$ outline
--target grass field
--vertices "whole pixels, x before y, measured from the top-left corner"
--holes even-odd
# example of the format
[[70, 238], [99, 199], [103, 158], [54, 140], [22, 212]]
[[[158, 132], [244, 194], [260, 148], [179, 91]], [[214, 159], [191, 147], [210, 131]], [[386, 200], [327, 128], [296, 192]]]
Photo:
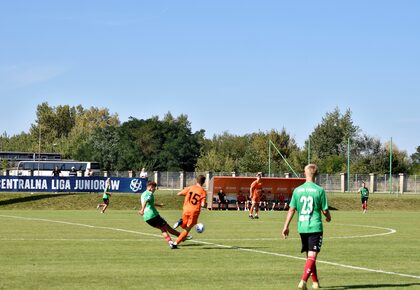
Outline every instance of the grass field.
[[[117, 210], [111, 206], [118, 205], [117, 197], [113, 197], [109, 213], [103, 214], [91, 209], [71, 210], [38, 209], [36, 201], [48, 203], [47, 209], [61, 198], [18, 197], [8, 198], [1, 195], [0, 203], [0, 289], [225, 289], [295, 289], [300, 278], [304, 263], [294, 220], [291, 226], [292, 232], [289, 239], [282, 241], [280, 234], [286, 212], [261, 212], [261, 220], [248, 220], [246, 212], [228, 211], [203, 211], [200, 220], [207, 227], [203, 234], [193, 233], [194, 239], [186, 242], [177, 250], [171, 250], [158, 232], [142, 221], [135, 208]], [[325, 241], [317, 263], [322, 289], [420, 289], [420, 242], [419, 211], [397, 207], [393, 210], [371, 210], [365, 215], [356, 210], [341, 210], [348, 205], [336, 202], [335, 206], [341, 209], [332, 211], [333, 222], [325, 225]], [[162, 216], [171, 224], [182, 215], [180, 210], [161, 210]], [[416, 197], [408, 197], [412, 204]]]

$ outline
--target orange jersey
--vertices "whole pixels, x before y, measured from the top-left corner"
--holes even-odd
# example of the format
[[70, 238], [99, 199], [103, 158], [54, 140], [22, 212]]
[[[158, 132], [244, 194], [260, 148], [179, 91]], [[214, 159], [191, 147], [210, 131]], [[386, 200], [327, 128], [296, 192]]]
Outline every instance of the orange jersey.
[[201, 203], [205, 200], [206, 196], [206, 192], [202, 187], [197, 185], [192, 185], [194, 186], [186, 187], [183, 191], [182, 189], [181, 195], [185, 195], [185, 197], [183, 207], [183, 211], [186, 212], [200, 212]]
[[251, 199], [252, 198], [259, 198], [261, 194], [262, 188], [262, 182], [257, 180], [255, 180], [251, 185], [250, 187], [252, 195]]

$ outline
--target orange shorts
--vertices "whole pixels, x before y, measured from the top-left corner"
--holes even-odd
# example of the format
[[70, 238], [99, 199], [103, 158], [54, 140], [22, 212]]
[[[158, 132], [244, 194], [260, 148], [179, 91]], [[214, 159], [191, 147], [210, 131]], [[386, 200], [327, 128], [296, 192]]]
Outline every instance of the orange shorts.
[[198, 223], [198, 218], [200, 214], [200, 212], [184, 212], [182, 217], [183, 225], [183, 226], [187, 226], [187, 227], [191, 228]]
[[261, 195], [259, 194], [254, 194], [251, 199], [252, 201], [252, 203], [259, 203], [261, 199]]

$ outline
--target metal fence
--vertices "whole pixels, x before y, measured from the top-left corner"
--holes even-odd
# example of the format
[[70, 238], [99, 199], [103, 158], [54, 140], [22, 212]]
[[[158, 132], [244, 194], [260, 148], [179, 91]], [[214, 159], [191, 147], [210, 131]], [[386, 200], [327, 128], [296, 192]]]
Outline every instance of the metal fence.
[[[185, 185], [190, 185], [195, 183], [195, 178], [200, 174], [206, 175], [209, 172], [157, 172], [157, 180], [155, 180], [155, 174], [149, 175], [149, 180], [157, 181], [160, 189], [179, 189], [183, 186], [181, 183], [184, 179]], [[400, 175], [393, 175], [391, 182], [389, 174], [375, 175], [374, 192], [401, 192], [401, 179]], [[327, 192], [340, 192], [344, 187], [346, 192], [347, 191], [347, 180], [343, 181], [346, 183], [343, 187], [342, 174], [320, 174], [317, 179], [318, 184], [322, 186]], [[404, 188], [403, 192], [408, 193], [420, 193], [420, 176], [412, 175], [410, 176], [404, 176]], [[371, 176], [368, 174], [350, 174], [350, 192], [357, 192], [361, 186], [362, 181], [365, 181], [369, 185], [371, 181]], [[256, 175], [256, 173], [215, 172], [214, 172], [213, 171], [212, 176], [242, 176], [247, 177]], [[281, 177], [292, 176], [288, 174], [282, 175], [272, 175], [269, 177]]]
[[341, 176], [339, 175], [324, 174], [320, 174], [318, 177], [318, 182], [326, 191], [330, 191], [339, 192], [341, 189]]
[[[420, 193], [420, 176], [414, 175], [392, 175], [390, 180], [390, 174], [375, 175], [373, 187], [370, 184], [372, 180], [371, 174], [351, 174], [349, 180], [350, 182], [340, 174], [320, 174], [317, 179], [317, 183], [323, 187], [327, 192], [336, 192], [347, 191], [348, 182], [350, 186], [350, 192], [357, 192], [361, 185], [362, 180], [367, 183], [368, 188], [373, 188], [373, 192], [398, 192], [411, 193], [415, 194]], [[149, 180], [156, 181], [160, 189], [170, 189], [177, 190], [183, 188], [184, 186], [194, 184], [197, 176], [201, 174], [206, 176], [210, 172], [149, 172], [148, 176]], [[212, 172], [210, 176], [240, 176], [247, 177], [256, 175], [256, 173], [218, 172]], [[120, 177], [134, 177], [131, 172], [125, 171], [110, 171], [101, 173], [102, 175]], [[290, 174], [286, 173], [282, 175], [271, 174], [270, 177], [294, 177]], [[0, 171], [0, 175], [7, 175], [6, 171]], [[301, 174], [299, 177], [303, 177]]]
[[407, 186], [406, 184], [407, 192], [416, 193], [420, 193], [420, 176], [414, 175], [412, 176], [407, 176], [406, 181], [407, 179]]

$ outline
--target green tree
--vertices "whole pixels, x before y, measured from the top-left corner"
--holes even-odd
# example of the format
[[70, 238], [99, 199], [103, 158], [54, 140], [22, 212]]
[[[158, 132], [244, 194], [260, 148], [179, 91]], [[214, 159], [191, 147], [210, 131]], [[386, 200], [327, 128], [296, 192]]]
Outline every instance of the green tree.
[[420, 174], [420, 146], [418, 146], [416, 152], [414, 153], [410, 156], [411, 160], [410, 173], [413, 174]]
[[37, 106], [36, 118], [36, 124], [31, 124], [30, 133], [34, 138], [37, 137], [41, 139], [41, 146], [44, 151], [57, 151], [54, 145], [58, 143], [62, 139], [67, 137], [72, 129], [75, 125], [76, 109], [67, 105], [54, 107], [50, 107], [47, 102], [45, 102]]
[[120, 138], [119, 129], [115, 127], [97, 128], [94, 133], [90, 137], [87, 141], [80, 146], [77, 153], [81, 160], [94, 161], [100, 162], [102, 170], [122, 170], [127, 169], [118, 166], [118, 161], [120, 157], [120, 144], [119, 146]]
[[[280, 132], [274, 129], [268, 132], [261, 132], [249, 134], [242, 136], [233, 135], [226, 132], [220, 135], [215, 135], [212, 140], [206, 142], [200, 157], [197, 163], [197, 169], [202, 171], [207, 170], [218, 172], [223, 172], [238, 171], [244, 173], [261, 171], [268, 172], [268, 163], [269, 155], [268, 148], [270, 139], [275, 144], [282, 154], [288, 159], [293, 153], [299, 150], [294, 139], [283, 128]], [[284, 161], [277, 152], [273, 152], [272, 157], [272, 166], [273, 172], [281, 172], [290, 171]]]
[[78, 160], [85, 160], [87, 154], [81, 151], [81, 147], [87, 148], [86, 143], [89, 142], [91, 136], [96, 129], [103, 129], [109, 127], [116, 127], [120, 126], [120, 121], [117, 114], [111, 114], [107, 108], [90, 107], [89, 109], [85, 109], [80, 105], [72, 109], [75, 111], [75, 122], [69, 134], [64, 138], [62, 138], [57, 142], [61, 152], [67, 157]]
[[347, 152], [347, 145], [349, 137], [352, 144], [358, 135], [359, 127], [354, 125], [351, 116], [351, 112], [349, 108], [342, 116], [339, 109], [337, 108], [332, 112], [326, 114], [322, 121], [314, 130], [310, 135], [311, 147], [311, 154], [315, 155], [321, 159], [331, 155], [341, 156], [345, 156]]
[[93, 152], [93, 156], [96, 161], [100, 161], [103, 167], [109, 170], [138, 170], [143, 167], [147, 168], [148, 170], [173, 171], [183, 170], [188, 171], [194, 171], [197, 160], [204, 137], [204, 131], [191, 132], [191, 125], [186, 116], [182, 115], [175, 119], [169, 112], [161, 122], [156, 116], [146, 120], [141, 120], [132, 118], [117, 128], [113, 127], [108, 127], [104, 129], [97, 129], [83, 149], [88, 152]]

